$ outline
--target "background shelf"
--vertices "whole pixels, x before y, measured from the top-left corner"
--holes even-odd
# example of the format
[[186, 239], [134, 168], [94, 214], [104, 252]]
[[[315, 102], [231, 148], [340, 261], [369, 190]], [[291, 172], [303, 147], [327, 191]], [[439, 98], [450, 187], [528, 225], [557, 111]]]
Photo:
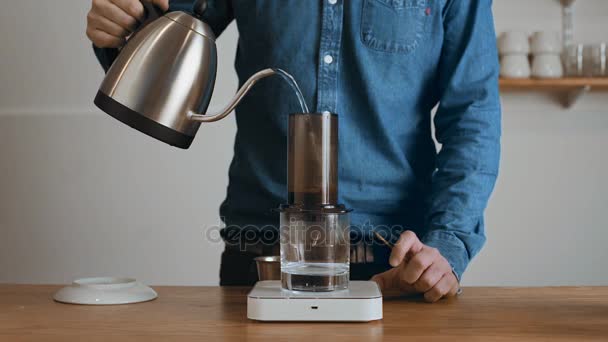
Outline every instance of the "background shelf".
[[588, 86], [595, 88], [599, 88], [608, 89], [608, 78], [570, 78], [548, 79], [510, 79], [500, 78], [500, 85], [501, 89], [509, 90], [526, 89], [537, 89], [544, 90], [578, 88]]
[[501, 91], [550, 91], [563, 92], [563, 103], [565, 107], [570, 107], [584, 94], [592, 90], [604, 90], [608, 91], [608, 78], [570, 78], [548, 79], [511, 79], [501, 78], [499, 83]]

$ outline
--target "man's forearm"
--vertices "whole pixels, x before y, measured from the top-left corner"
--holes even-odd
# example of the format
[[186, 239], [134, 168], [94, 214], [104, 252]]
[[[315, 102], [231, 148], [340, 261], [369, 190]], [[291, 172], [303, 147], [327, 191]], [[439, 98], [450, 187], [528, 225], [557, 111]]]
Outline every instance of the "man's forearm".
[[423, 242], [438, 249], [451, 264], [456, 274], [460, 278], [472, 257], [480, 250], [485, 241], [483, 213], [497, 178], [500, 154], [501, 114], [498, 90], [498, 61], [490, 0], [448, 0], [444, 20], [444, 47], [439, 69], [441, 93], [440, 104], [435, 120], [436, 138], [443, 145], [436, 159], [436, 170], [433, 176], [429, 211], [427, 217], [428, 232], [423, 238]]

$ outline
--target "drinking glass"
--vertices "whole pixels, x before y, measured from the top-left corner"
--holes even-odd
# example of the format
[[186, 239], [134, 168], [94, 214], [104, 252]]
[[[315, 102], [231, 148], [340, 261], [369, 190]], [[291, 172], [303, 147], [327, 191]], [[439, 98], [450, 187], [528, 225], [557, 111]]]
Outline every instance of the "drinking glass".
[[564, 54], [564, 58], [565, 70], [566, 75], [572, 77], [580, 77], [584, 76], [584, 48], [585, 48], [583, 44], [577, 44], [566, 47]]
[[608, 77], [607, 44], [604, 43], [593, 45], [587, 45], [579, 44], [568, 46], [565, 51], [564, 56], [564, 62], [567, 76], [580, 77]]
[[350, 246], [349, 227], [350, 223], [348, 211], [342, 207], [338, 206], [331, 209], [327, 208], [322, 210], [305, 210], [293, 208], [283, 210], [280, 215], [281, 272], [281, 282], [284, 289], [295, 291], [330, 291], [348, 288], [349, 278]]
[[595, 77], [604, 77], [608, 76], [607, 63], [607, 43], [602, 43], [600, 44], [591, 46], [589, 49], [590, 71], [591, 75]]

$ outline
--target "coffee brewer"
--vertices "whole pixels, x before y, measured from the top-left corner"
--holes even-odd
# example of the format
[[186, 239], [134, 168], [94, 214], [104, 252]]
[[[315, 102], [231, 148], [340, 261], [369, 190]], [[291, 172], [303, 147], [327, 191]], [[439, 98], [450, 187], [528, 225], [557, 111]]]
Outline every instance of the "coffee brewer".
[[342, 205], [338, 204], [338, 115], [326, 113], [299, 113], [289, 115], [288, 146], [288, 203], [280, 207], [281, 277], [281, 281], [283, 289], [302, 291], [330, 291], [348, 288], [349, 279], [349, 223], [349, 211]]

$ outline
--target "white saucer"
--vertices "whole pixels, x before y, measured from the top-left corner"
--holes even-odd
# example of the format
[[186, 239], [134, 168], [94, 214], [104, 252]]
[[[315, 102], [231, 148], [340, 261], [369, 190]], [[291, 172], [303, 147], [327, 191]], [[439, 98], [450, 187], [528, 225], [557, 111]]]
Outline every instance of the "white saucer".
[[55, 301], [72, 304], [101, 305], [126, 304], [149, 301], [157, 298], [157, 293], [151, 288], [130, 278], [104, 277], [98, 277], [94, 278], [85, 278], [76, 280], [70, 285], [59, 290], [53, 297]]

